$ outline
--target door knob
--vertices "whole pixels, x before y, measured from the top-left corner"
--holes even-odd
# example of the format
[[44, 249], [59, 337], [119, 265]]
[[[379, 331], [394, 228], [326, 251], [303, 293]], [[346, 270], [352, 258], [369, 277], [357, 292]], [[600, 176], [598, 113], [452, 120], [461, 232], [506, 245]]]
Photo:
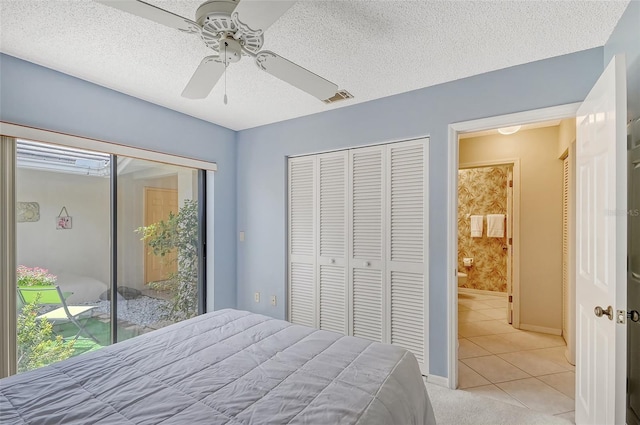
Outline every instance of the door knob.
[[610, 319], [608, 320], [613, 320], [613, 310], [612, 306], [608, 306], [606, 310], [599, 306], [595, 307], [594, 312], [597, 317], [601, 317], [605, 315]]
[[634, 310], [628, 312], [628, 316], [631, 321], [636, 323], [640, 322], [640, 314], [638, 311]]

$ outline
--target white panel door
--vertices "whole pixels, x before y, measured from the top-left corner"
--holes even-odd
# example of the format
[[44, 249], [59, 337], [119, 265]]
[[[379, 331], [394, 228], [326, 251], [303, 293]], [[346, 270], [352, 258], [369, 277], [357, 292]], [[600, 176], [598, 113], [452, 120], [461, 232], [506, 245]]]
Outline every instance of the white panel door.
[[288, 201], [289, 213], [288, 221], [289, 225], [288, 240], [289, 250], [288, 279], [289, 283], [288, 300], [288, 320], [294, 323], [313, 327], [317, 327], [317, 291], [315, 267], [316, 261], [316, 199], [315, 188], [316, 158], [312, 156], [306, 157], [290, 158], [288, 163], [289, 189], [289, 197]]
[[385, 156], [386, 147], [382, 146], [354, 149], [349, 151], [349, 159], [351, 170], [349, 189], [350, 206], [349, 211], [349, 234], [351, 238], [349, 250], [349, 285], [351, 305], [350, 334], [383, 343], [386, 338], [383, 319], [383, 307], [386, 303], [386, 296], [383, 286], [384, 282], [385, 210], [384, 182]]
[[426, 362], [427, 354], [425, 345], [427, 314], [427, 296], [425, 288], [427, 241], [427, 187], [426, 168], [428, 151], [425, 139], [387, 145], [386, 190], [387, 200], [385, 216], [387, 220], [386, 231], [386, 283], [387, 297], [390, 301], [385, 314], [389, 339], [385, 341], [402, 347], [412, 352], [416, 357], [423, 373], [426, 373]]
[[626, 356], [626, 325], [616, 323], [616, 309], [626, 310], [626, 198], [627, 188], [626, 137], [626, 86], [624, 57], [616, 56], [603, 73], [579, 109], [577, 116], [576, 168], [576, 290], [577, 324], [576, 397], [576, 424], [621, 424], [625, 422]]
[[318, 155], [317, 165], [318, 169], [317, 187], [318, 217], [317, 229], [318, 249], [317, 272], [319, 288], [319, 328], [347, 334], [349, 333], [348, 324], [347, 264], [348, 223], [347, 219], [348, 169], [348, 151], [342, 151]]

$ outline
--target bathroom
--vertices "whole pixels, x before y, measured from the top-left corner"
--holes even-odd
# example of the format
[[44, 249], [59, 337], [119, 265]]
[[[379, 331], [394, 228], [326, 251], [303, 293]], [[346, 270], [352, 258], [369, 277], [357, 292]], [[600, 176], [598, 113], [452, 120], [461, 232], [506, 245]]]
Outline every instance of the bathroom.
[[507, 293], [509, 281], [508, 268], [509, 254], [508, 235], [510, 227], [508, 221], [511, 217], [508, 213], [509, 189], [508, 185], [512, 174], [512, 165], [489, 166], [460, 169], [458, 173], [459, 196], [458, 215], [458, 248], [459, 292], [464, 293], [466, 289]]

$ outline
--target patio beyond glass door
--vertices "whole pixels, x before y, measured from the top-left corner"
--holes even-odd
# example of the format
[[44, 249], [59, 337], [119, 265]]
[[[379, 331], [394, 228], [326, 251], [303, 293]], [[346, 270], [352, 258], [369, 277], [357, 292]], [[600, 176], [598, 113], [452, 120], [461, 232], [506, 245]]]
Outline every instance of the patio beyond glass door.
[[18, 372], [23, 372], [109, 345], [111, 327], [108, 302], [104, 301], [110, 282], [110, 155], [40, 143], [18, 140], [16, 149], [17, 251], [17, 336]]
[[194, 316], [198, 314], [198, 238], [200, 230], [198, 211], [198, 174], [196, 169], [125, 157], [117, 157], [117, 284], [118, 288], [116, 313], [118, 322], [117, 340], [121, 341]]
[[18, 373], [44, 366], [149, 332], [196, 315], [204, 310], [204, 223], [204, 172], [198, 169], [38, 142], [16, 140], [16, 198], [17, 202], [16, 245], [17, 270], [16, 295]]

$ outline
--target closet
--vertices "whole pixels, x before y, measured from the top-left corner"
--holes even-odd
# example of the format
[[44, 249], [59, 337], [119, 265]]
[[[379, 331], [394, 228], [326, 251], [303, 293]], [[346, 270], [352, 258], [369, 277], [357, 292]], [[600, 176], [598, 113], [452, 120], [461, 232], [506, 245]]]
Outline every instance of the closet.
[[288, 318], [291, 322], [401, 346], [414, 353], [424, 374], [427, 362], [428, 296], [426, 284], [428, 248], [428, 138], [320, 154], [288, 158]]

